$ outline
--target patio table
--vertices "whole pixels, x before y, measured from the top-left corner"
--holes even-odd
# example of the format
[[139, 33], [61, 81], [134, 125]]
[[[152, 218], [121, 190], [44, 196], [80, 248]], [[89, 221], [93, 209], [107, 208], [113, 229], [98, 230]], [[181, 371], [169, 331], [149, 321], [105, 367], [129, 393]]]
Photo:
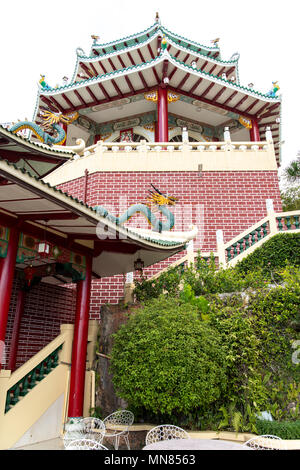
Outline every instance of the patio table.
[[252, 450], [251, 448], [246, 448], [241, 444], [234, 442], [220, 440], [206, 439], [173, 439], [169, 440], [161, 441], [147, 445], [142, 450]]

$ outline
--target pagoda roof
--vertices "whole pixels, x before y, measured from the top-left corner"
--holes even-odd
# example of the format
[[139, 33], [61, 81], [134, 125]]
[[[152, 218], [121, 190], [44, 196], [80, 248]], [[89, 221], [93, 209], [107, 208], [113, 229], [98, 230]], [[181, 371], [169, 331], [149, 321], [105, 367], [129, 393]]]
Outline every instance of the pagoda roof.
[[34, 142], [26, 138], [11, 132], [7, 129], [0, 125], [0, 159], [4, 159], [14, 163], [18, 168], [26, 170], [34, 176], [41, 178], [45, 176], [74, 156], [74, 152], [67, 150], [62, 146], [61, 149], [53, 148], [41, 143]]
[[[25, 170], [18, 169], [16, 165], [4, 160], [0, 160], [0, 177], [5, 183], [0, 185], [0, 209], [1, 225], [14, 225], [18, 222], [21, 231], [45, 238], [50, 242], [54, 240], [62, 246], [67, 246], [84, 254], [88, 254], [93, 257], [93, 271], [95, 276], [102, 277], [134, 271], [134, 261], [138, 256], [143, 260], [146, 267], [163, 260], [185, 249], [186, 243], [196, 236], [197, 231], [193, 230], [184, 233], [168, 232], [157, 233], [150, 230], [142, 230], [120, 226], [102, 216], [93, 208], [66, 193], [35, 177]], [[109, 234], [108, 238], [100, 239], [97, 235], [100, 226], [103, 232]]]
[[[165, 49], [155, 58], [144, 63], [115, 70], [109, 73], [105, 73], [79, 81], [70, 83], [61, 87], [39, 90], [37, 104], [34, 117], [38, 116], [38, 111], [47, 105], [51, 109], [65, 113], [86, 108], [92, 108], [107, 103], [120, 100], [134, 95], [149, 92], [162, 83], [165, 77], [169, 79], [168, 87], [171, 91], [190, 98], [195, 102], [204, 103], [212, 108], [220, 108], [235, 116], [240, 116], [250, 119], [258, 119], [261, 134], [263, 139], [266, 126], [271, 126], [275, 145], [280, 142], [280, 127], [281, 97], [271, 97], [266, 94], [241, 85], [211, 73], [195, 68], [173, 56]], [[276, 148], [278, 161], [280, 149], [277, 144]]]
[[161, 40], [163, 35], [166, 37], [168, 44], [167, 48], [168, 52], [179, 60], [189, 64], [194, 61], [199, 69], [220, 76], [224, 73], [229, 76], [239, 83], [238, 66], [239, 54], [234, 54], [231, 59], [227, 61], [221, 60], [219, 47], [210, 47], [190, 41], [169, 31], [162, 26], [154, 25], [152, 27], [143, 32], [118, 41], [102, 44], [94, 43], [90, 54], [88, 57], [81, 48], [77, 48], [77, 61], [72, 81], [77, 81], [84, 77], [90, 77], [99, 75], [99, 74], [112, 72], [120, 67], [134, 66], [148, 61], [155, 58], [159, 53]]

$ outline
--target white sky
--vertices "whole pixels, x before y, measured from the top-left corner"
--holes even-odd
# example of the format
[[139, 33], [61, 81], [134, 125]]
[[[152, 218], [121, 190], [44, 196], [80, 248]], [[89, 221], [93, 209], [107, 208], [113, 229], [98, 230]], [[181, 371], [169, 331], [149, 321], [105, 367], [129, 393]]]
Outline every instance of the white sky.
[[37, 93], [37, 83], [41, 74], [45, 74], [47, 82], [51, 85], [62, 84], [62, 76], [72, 77], [76, 60], [76, 48], [81, 47], [88, 54], [92, 43], [91, 34], [100, 35], [100, 42], [109, 42], [144, 30], [154, 23], [156, 10], [158, 11], [163, 25], [173, 32], [200, 43], [211, 46], [211, 39], [220, 38], [221, 59], [228, 61], [234, 52], [240, 52], [239, 70], [241, 85], [246, 85], [252, 81], [255, 90], [265, 93], [272, 89], [272, 81], [278, 80], [283, 101], [282, 108], [282, 138], [285, 142], [282, 148], [282, 168], [295, 158], [300, 146], [298, 135], [300, 131], [299, 86], [300, 69], [299, 50], [299, 18], [300, 8], [297, 1], [252, 0], [248, 2], [235, 0], [214, 0], [207, 2], [196, 0], [183, 1], [173, 0], [148, 1], [126, 0], [105, 1], [97, 0], [52, 0], [48, 1], [28, 0], [1, 1], [0, 53], [1, 57], [0, 92], [0, 122], [17, 121], [25, 118], [32, 119]]

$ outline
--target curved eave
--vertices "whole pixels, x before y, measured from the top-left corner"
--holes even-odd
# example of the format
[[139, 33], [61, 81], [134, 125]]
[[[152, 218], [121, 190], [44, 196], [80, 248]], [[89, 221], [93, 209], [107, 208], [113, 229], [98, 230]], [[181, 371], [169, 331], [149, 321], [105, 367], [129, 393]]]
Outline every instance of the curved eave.
[[[161, 31], [157, 31], [153, 35], [143, 42], [109, 52], [105, 54], [95, 57], [77, 56], [77, 60], [72, 80], [72, 82], [78, 81], [82, 75], [89, 78], [106, 73], [110, 73], [121, 67], [128, 67], [148, 62], [157, 56], [159, 45], [158, 40], [161, 35]], [[167, 49], [170, 55], [180, 61], [190, 65], [195, 60], [198, 69], [210, 73], [214, 72], [214, 75], [220, 76], [224, 73], [229, 76], [233, 76], [237, 84], [239, 80], [237, 66], [238, 68], [238, 56], [235, 60], [223, 61], [218, 58], [219, 50], [213, 49], [205, 53], [201, 52], [201, 48], [194, 50], [186, 46], [177, 43], [168, 37], [168, 44]]]
[[277, 121], [280, 117], [281, 98], [273, 98], [254, 90], [194, 68], [170, 55], [166, 50], [156, 58], [146, 63], [126, 68], [78, 82], [56, 89], [40, 90], [40, 99], [39, 106], [44, 104], [60, 107], [61, 112], [67, 112], [95, 106], [112, 101], [121, 99], [151, 90], [160, 84], [164, 76], [169, 77], [169, 88], [178, 93], [207, 104], [227, 111], [229, 117], [236, 118], [241, 115], [249, 119], [258, 119], [263, 133], [266, 126], [271, 125], [272, 129], [276, 130]]
[[[181, 239], [172, 239], [163, 233], [159, 235], [155, 233], [153, 237], [136, 232], [133, 228], [128, 228], [118, 225], [98, 214], [96, 210], [64, 192], [37, 178], [30, 175], [27, 171], [18, 169], [16, 165], [4, 160], [0, 160], [0, 175], [12, 183], [19, 185], [46, 200], [50, 201], [52, 205], [51, 210], [49, 210], [47, 227], [55, 230], [59, 230], [58, 226], [52, 227], [52, 220], [57, 220], [55, 216], [55, 212], [70, 211], [80, 218], [84, 218], [90, 224], [90, 228], [94, 227], [94, 240], [98, 239], [95, 229], [99, 223], [104, 228], [106, 233], [115, 235], [117, 240], [121, 240], [125, 243], [129, 243], [133, 241], [142, 248], [168, 252], [169, 250], [177, 252], [184, 249], [185, 245], [190, 240], [189, 231], [185, 240]], [[67, 229], [68, 225], [64, 226], [64, 221], [62, 216], [60, 225], [62, 233], [68, 234]], [[12, 212], [10, 207], [6, 206], [5, 211], [18, 215], [18, 211], [15, 208]], [[5, 201], [6, 204], [15, 204], [15, 200], [8, 201], [6, 196]], [[86, 235], [84, 230], [75, 235], [80, 239], [80, 235]], [[69, 234], [73, 235], [75, 231], [73, 226]], [[26, 211], [30, 212], [33, 208], [29, 205]], [[52, 207], [55, 203], [59, 209]], [[39, 221], [38, 216], [34, 219]], [[38, 213], [36, 209], [32, 212]], [[22, 212], [25, 210], [22, 205]]]

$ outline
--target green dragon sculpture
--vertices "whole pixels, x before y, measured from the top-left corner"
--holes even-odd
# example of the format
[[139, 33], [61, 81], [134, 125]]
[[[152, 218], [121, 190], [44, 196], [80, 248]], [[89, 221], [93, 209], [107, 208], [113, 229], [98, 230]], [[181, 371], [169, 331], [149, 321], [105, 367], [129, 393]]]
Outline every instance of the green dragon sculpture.
[[[59, 113], [56, 114], [49, 111], [43, 111], [43, 117], [44, 125], [42, 127], [33, 122], [26, 121], [22, 121], [15, 124], [9, 128], [9, 131], [15, 134], [24, 129], [30, 129], [40, 141], [50, 146], [55, 145], [61, 145], [65, 142], [66, 138], [66, 134], [63, 128], [58, 124], [61, 122], [68, 125], [77, 119], [79, 115], [78, 112], [73, 112], [66, 115]], [[50, 135], [47, 131], [51, 130], [50, 129], [54, 130], [56, 135]]]
[[[117, 217], [110, 213], [102, 206], [95, 206], [95, 208], [99, 214], [117, 225], [125, 224], [135, 213], [141, 213], [153, 227], [155, 231], [160, 232], [170, 230], [174, 227], [175, 220], [174, 215], [166, 206], [175, 204], [178, 200], [173, 196], [169, 196], [162, 193], [152, 185], [155, 191], [148, 191], [152, 194], [148, 199], [148, 204], [135, 204], [131, 206], [119, 217]], [[159, 220], [150, 208], [150, 204], [155, 204], [160, 212], [167, 218], [166, 222]]]

